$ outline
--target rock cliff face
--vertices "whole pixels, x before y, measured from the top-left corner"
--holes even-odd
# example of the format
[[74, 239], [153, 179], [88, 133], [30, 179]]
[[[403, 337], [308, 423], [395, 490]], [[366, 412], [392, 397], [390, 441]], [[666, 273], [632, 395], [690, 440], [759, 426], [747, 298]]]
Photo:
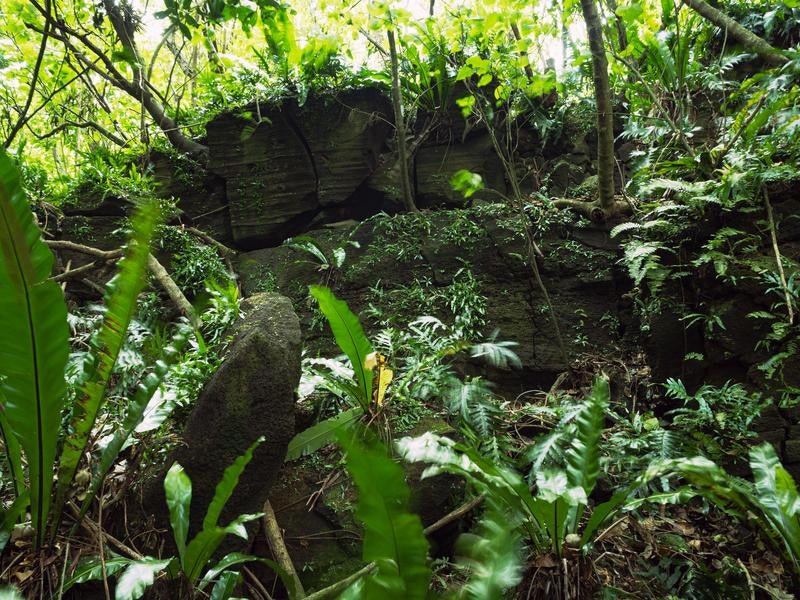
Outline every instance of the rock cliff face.
[[251, 105], [236, 113], [225, 114], [208, 124], [209, 170], [225, 180], [233, 241], [237, 246], [250, 248], [280, 243], [285, 238], [300, 231], [327, 209], [354, 201], [353, 196], [376, 168], [391, 130], [389, 103], [378, 93], [371, 90], [362, 90], [331, 97], [313, 99], [301, 108], [292, 99], [275, 108], [264, 109]]
[[[220, 115], [207, 124], [208, 163], [204, 166], [187, 159], [154, 151], [149, 155], [149, 171], [158, 185], [159, 196], [178, 199], [182, 222], [192, 224], [232, 247], [247, 250], [277, 246], [287, 238], [324, 224], [349, 219], [361, 220], [382, 211], [399, 211], [399, 173], [395, 150], [395, 132], [390, 102], [384, 93], [376, 89], [359, 89], [310, 98], [301, 106], [292, 98], [268, 105], [254, 104]], [[509, 192], [504, 169], [493, 148], [488, 133], [482, 126], [467, 127], [459, 111], [443, 116], [419, 115], [412, 140], [415, 151], [409, 165], [416, 203], [422, 208], [464, 206], [465, 200], [448, 182], [458, 170], [468, 170], [482, 176], [487, 190], [478, 192], [470, 201], [495, 199]], [[551, 192], [562, 193], [565, 186], [580, 184], [592, 166], [587, 143], [579, 134], [575, 140], [560, 139], [546, 147], [533, 129], [520, 122], [517, 171], [527, 189], [540, 184], [545, 171], [550, 174]], [[78, 193], [73, 206], [66, 209], [63, 235], [71, 240], [95, 229], [104, 240], [136, 203], [127, 198], [109, 198], [102, 192]]]
[[[416, 215], [378, 216], [356, 226], [311, 232], [328, 256], [339, 246], [347, 252], [342, 269], [320, 271], [312, 256], [287, 246], [257, 250], [241, 254], [237, 263], [244, 294], [267, 288], [277, 289], [291, 297], [301, 317], [306, 344], [312, 353], [317, 349], [333, 350], [328, 332], [313, 323], [313, 312], [307, 304], [307, 285], [320, 282], [329, 284], [377, 332], [378, 326], [369, 305], [391, 314], [399, 327], [405, 327], [414, 318], [439, 311], [435, 316], [452, 321], [455, 316], [440, 305], [425, 306], [416, 300], [424, 290], [428, 295], [458, 294], [458, 285], [466, 283], [467, 271], [475, 277], [476, 291], [486, 297], [484, 335], [498, 329], [498, 339], [514, 341], [524, 369], [497, 377], [514, 394], [536, 387], [549, 386], [555, 377], [566, 368], [543, 296], [527, 260], [521, 216], [497, 203], [470, 208]], [[575, 223], [571, 214], [563, 213], [563, 222], [548, 228], [540, 245], [545, 257], [540, 267], [553, 301], [569, 357], [611, 343], [620, 336], [619, 313], [624, 309], [622, 295], [630, 287], [625, 274], [616, 267], [617, 247], [604, 230], [586, 222]]]
[[[329, 257], [337, 247], [347, 252], [342, 268], [320, 270], [319, 263], [307, 253], [285, 246], [241, 253], [237, 265], [245, 293], [274, 288], [291, 297], [302, 320], [306, 347], [310, 353], [337, 354], [326, 330], [315, 321], [312, 308], [306, 303], [308, 283], [326, 283], [356, 311], [374, 334], [378, 328], [375, 308], [395, 317], [394, 325], [405, 328], [417, 315], [432, 314], [452, 321], [457, 315], [436, 313], [441, 307], [423, 305], [421, 297], [456, 295], [466, 268], [476, 277], [479, 292], [486, 297], [484, 335], [498, 328], [498, 339], [516, 342], [523, 369], [509, 372], [482, 372], [498, 383], [500, 391], [509, 398], [530, 389], [547, 389], [565, 366], [543, 296], [528, 264], [519, 215], [498, 204], [415, 215], [379, 216], [360, 223], [310, 233]], [[624, 360], [626, 369], [642, 368], [645, 379], [662, 384], [669, 377], [682, 378], [691, 390], [704, 383], [722, 386], [727, 380], [743, 382], [757, 390], [775, 390], [775, 381], [766, 381], [762, 366], [773, 352], [756, 345], [769, 330], [747, 315], [769, 309], [771, 300], [763, 296], [763, 287], [749, 277], [738, 277], [735, 284], [719, 282], [712, 269], [698, 269], [681, 285], [668, 283], [647, 306], [640, 305], [623, 262], [620, 240], [610, 238], [607, 227], [589, 224], [562, 212], [555, 222], [541, 223], [537, 235], [543, 255], [538, 266], [551, 297], [569, 359], [590, 355], [592, 363]], [[769, 407], [756, 427], [763, 439], [773, 441], [791, 470], [800, 475], [800, 410]], [[720, 317], [723, 326], [708, 334], [701, 323], [690, 326], [682, 315], [696, 306]], [[781, 243], [787, 258], [800, 257], [800, 229], [786, 224]], [[798, 359], [792, 357], [783, 369], [783, 386], [800, 386]], [[774, 206], [777, 216], [794, 214], [796, 200], [776, 194]], [[659, 415], [678, 406], [662, 399], [653, 407]], [[468, 362], [460, 368], [473, 373], [484, 367]], [[642, 389], [641, 400], [647, 402], [654, 392]], [[724, 221], [722, 225], [746, 228], [745, 224]], [[703, 360], [687, 360], [687, 355], [702, 356]], [[766, 250], [764, 261], [774, 261]]]
[[[347, 218], [364, 218], [383, 210], [392, 212], [399, 208], [399, 178], [393, 147], [395, 134], [390, 103], [381, 92], [369, 89], [347, 91], [333, 96], [311, 98], [301, 107], [292, 99], [277, 106], [265, 107], [253, 104], [235, 112], [224, 114], [208, 123], [209, 171], [225, 185], [232, 244], [244, 250], [277, 245], [288, 237], [314, 226]], [[452, 190], [449, 180], [457, 170], [466, 169], [480, 174], [488, 186], [501, 193], [507, 192], [502, 167], [495, 155], [485, 131], [460, 132], [441, 127], [422, 141], [409, 166], [419, 206], [460, 205], [464, 199]], [[200, 213], [190, 200], [183, 208], [190, 214]]]

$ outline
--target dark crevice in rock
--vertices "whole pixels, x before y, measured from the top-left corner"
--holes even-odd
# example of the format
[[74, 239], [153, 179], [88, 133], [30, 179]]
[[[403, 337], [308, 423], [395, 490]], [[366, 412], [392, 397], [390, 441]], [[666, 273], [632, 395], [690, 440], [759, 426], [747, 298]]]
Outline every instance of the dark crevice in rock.
[[318, 200], [319, 199], [320, 191], [320, 178], [319, 173], [313, 152], [309, 143], [302, 131], [300, 127], [290, 114], [286, 113], [286, 122], [295, 134], [305, 150], [310, 165], [314, 175], [315, 191]]

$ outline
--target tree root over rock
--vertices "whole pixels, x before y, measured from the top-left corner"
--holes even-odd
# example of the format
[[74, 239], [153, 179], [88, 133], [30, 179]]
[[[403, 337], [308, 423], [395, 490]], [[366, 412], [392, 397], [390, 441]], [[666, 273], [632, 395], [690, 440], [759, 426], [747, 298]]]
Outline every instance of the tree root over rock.
[[594, 223], [603, 223], [618, 216], [625, 215], [630, 215], [633, 211], [631, 204], [617, 195], [611, 207], [603, 207], [598, 200], [589, 202], [573, 199], [559, 199], [553, 201], [553, 206], [560, 209], [572, 209], [590, 220]]

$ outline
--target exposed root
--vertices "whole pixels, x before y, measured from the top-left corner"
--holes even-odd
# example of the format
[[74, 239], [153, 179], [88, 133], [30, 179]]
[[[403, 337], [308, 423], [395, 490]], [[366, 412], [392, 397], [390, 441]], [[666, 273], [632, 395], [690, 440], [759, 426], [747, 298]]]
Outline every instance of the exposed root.
[[588, 202], [574, 199], [559, 199], [552, 202], [553, 206], [560, 209], [573, 209], [583, 216], [595, 223], [603, 223], [618, 216], [631, 214], [632, 208], [629, 203], [623, 200], [616, 199], [613, 205], [609, 208], [604, 207], [597, 201]]

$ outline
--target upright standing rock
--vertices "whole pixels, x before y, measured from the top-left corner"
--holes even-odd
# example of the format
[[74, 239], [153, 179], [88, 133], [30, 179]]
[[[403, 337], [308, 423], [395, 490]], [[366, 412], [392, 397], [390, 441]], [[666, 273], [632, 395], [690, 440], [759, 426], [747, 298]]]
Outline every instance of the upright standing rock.
[[[294, 434], [294, 414], [295, 392], [300, 376], [301, 335], [299, 321], [288, 299], [277, 294], [261, 293], [245, 300], [241, 306], [245, 318], [232, 329], [233, 341], [223, 364], [203, 390], [189, 418], [183, 435], [184, 443], [168, 460], [167, 467], [177, 460], [191, 478], [193, 491], [190, 518], [190, 536], [200, 530], [205, 512], [225, 469], [259, 437], [264, 436], [266, 441], [259, 446], [244, 473], [220, 520], [224, 525], [240, 514], [260, 512], [269, 492], [282, 467], [288, 442]], [[162, 481], [157, 481], [145, 498], [145, 507], [159, 516], [166, 510]]]

